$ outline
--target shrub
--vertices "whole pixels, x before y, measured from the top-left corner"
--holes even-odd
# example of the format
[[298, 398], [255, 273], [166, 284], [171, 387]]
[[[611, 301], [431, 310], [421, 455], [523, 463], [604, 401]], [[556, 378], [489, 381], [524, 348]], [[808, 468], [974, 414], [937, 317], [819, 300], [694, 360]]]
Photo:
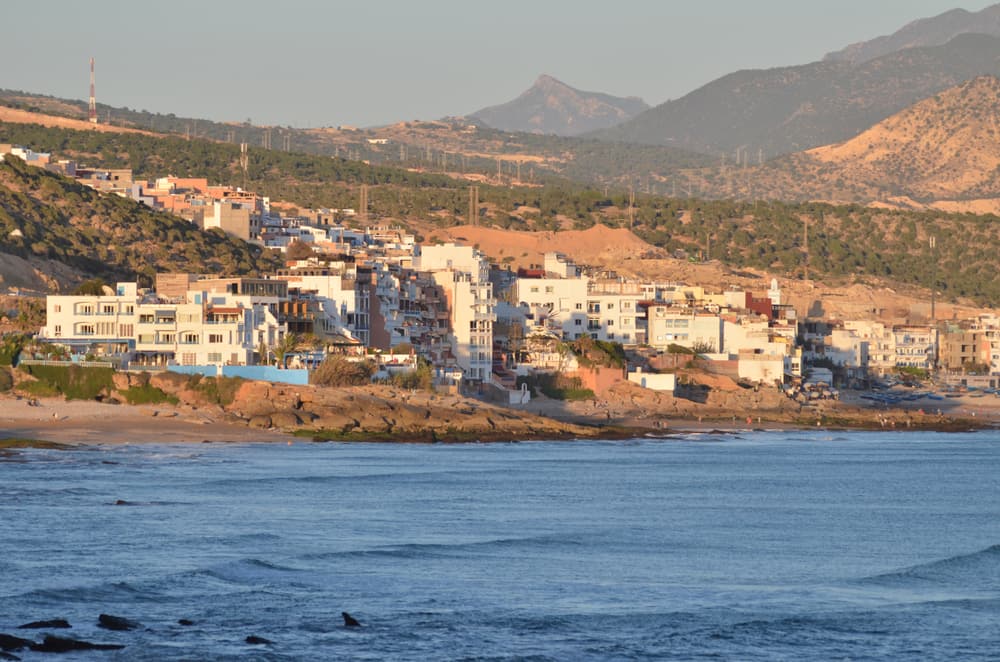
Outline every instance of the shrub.
[[45, 381], [27, 381], [22, 383], [18, 386], [18, 390], [28, 395], [39, 397], [52, 397], [60, 395], [59, 389], [53, 385]]
[[591, 399], [596, 396], [591, 389], [583, 388], [581, 380], [575, 377], [571, 378], [556, 374], [537, 374], [529, 377], [519, 377], [517, 381], [518, 389], [523, 384], [527, 384], [529, 389], [538, 389], [545, 396], [556, 400], [569, 401], [575, 401]]
[[12, 334], [4, 337], [2, 343], [0, 343], [0, 366], [15, 366], [19, 355], [26, 342], [26, 337], [20, 334]]
[[310, 383], [320, 386], [356, 386], [371, 383], [371, 378], [374, 373], [374, 364], [371, 360], [359, 361], [350, 361], [341, 356], [328, 356], [310, 376]]
[[433, 372], [429, 363], [422, 358], [418, 360], [418, 367], [412, 371], [398, 373], [390, 377], [388, 381], [393, 386], [406, 389], [433, 390]]
[[109, 390], [113, 388], [112, 376], [114, 371], [110, 368], [96, 367], [84, 367], [74, 364], [66, 366], [35, 365], [26, 366], [23, 370], [40, 381], [47, 384], [57, 393], [61, 392], [67, 399], [94, 399], [104, 390]]
[[0, 368], [0, 392], [6, 392], [10, 390], [13, 386], [13, 381], [12, 376], [8, 369]]
[[177, 397], [168, 394], [158, 388], [146, 384], [142, 386], [135, 386], [120, 392], [128, 403], [133, 405], [140, 404], [155, 404], [168, 403], [176, 405], [179, 401]]
[[234, 400], [236, 392], [245, 380], [238, 377], [202, 377], [202, 375], [192, 375], [188, 386], [193, 390], [199, 393], [209, 402], [223, 406], [231, 405]]

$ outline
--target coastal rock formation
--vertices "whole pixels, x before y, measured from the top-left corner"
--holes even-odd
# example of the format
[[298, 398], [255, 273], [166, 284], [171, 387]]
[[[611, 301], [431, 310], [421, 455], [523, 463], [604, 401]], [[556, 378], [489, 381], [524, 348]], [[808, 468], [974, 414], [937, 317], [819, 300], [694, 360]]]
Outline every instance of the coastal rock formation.
[[0, 648], [4, 651], [16, 651], [31, 647], [36, 643], [32, 640], [26, 639], [5, 634], [0, 634]]
[[30, 622], [18, 626], [18, 629], [67, 629], [72, 627], [70, 623], [65, 619], [50, 619]]
[[98, 618], [98, 627], [115, 631], [124, 631], [133, 630], [141, 627], [141, 623], [122, 617], [105, 614], [101, 613]]
[[58, 637], [51, 635], [47, 635], [41, 644], [32, 643], [30, 649], [35, 652], [62, 653], [74, 651], [99, 650], [120, 650], [125, 648], [125, 645], [113, 644], [98, 644], [82, 640]]
[[557, 421], [532, 414], [503, 408], [455, 395], [445, 395], [380, 386], [367, 386], [339, 388], [283, 385], [260, 382], [246, 382], [237, 389], [232, 403], [226, 406], [227, 412], [250, 426], [258, 428], [279, 428], [287, 431], [315, 430], [317, 438], [345, 438], [394, 439], [404, 441], [426, 441], [479, 438], [495, 439], [556, 438], [594, 435], [594, 429]]

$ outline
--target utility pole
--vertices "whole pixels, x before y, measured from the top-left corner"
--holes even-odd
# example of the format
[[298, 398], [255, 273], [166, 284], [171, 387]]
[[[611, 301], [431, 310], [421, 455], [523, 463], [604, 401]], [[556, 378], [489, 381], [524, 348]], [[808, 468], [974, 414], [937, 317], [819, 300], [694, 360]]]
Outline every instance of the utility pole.
[[629, 195], [628, 217], [629, 221], [629, 227], [630, 229], [634, 227], [635, 198], [635, 194], [634, 189], [630, 188]]
[[804, 248], [805, 252], [804, 259], [804, 279], [807, 283], [809, 279], [809, 254], [808, 233], [809, 223], [808, 216], [804, 216]]
[[368, 211], [369, 201], [368, 199], [369, 193], [367, 184], [362, 184], [360, 188], [359, 219], [362, 222], [367, 222], [368, 218]]
[[938, 253], [936, 247], [936, 236], [929, 237], [929, 245], [932, 252], [932, 260], [933, 264], [931, 290], [931, 322], [933, 326], [933, 336], [934, 340], [933, 357], [933, 367], [936, 372], [938, 366], [939, 350], [938, 352], [939, 339], [938, 326], [936, 316], [936, 289], [937, 283]]
[[468, 221], [470, 225], [477, 226], [479, 225], [479, 187], [475, 185], [471, 185], [469, 188], [469, 202]]
[[241, 150], [239, 162], [243, 175], [243, 189], [248, 190], [248, 146], [246, 142], [242, 142], [240, 146]]

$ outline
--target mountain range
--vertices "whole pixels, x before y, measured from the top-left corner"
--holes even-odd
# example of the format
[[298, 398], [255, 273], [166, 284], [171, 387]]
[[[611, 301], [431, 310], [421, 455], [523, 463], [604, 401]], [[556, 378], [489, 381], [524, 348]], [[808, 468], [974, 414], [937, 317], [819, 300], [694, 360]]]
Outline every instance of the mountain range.
[[798, 151], [849, 139], [872, 125], [922, 99], [977, 76], [1000, 73], [1000, 38], [979, 34], [961, 34], [942, 46], [918, 47], [892, 53], [858, 64], [829, 60], [791, 67], [741, 71], [722, 77], [676, 100], [668, 101], [616, 127], [591, 134], [600, 139], [646, 144], [671, 145], [702, 153], [729, 154], [742, 147], [752, 159]]
[[819, 200], [910, 208], [933, 207], [950, 211], [1000, 212], [1000, 119], [996, 113], [1000, 103], [1000, 78], [983, 76], [946, 90], [880, 122], [850, 140], [778, 158], [758, 167], [721, 173], [716, 167], [703, 179], [706, 193], [719, 196], [780, 198], [788, 200]]
[[892, 34], [852, 44], [840, 50], [827, 54], [824, 60], [845, 61], [857, 64], [894, 52], [914, 47], [943, 45], [960, 34], [975, 33], [1000, 36], [1000, 3], [985, 8], [978, 12], [970, 12], [964, 9], [954, 9], [933, 17], [915, 20]]
[[488, 107], [474, 112], [470, 116], [493, 128], [508, 131], [515, 131], [572, 136], [616, 125], [634, 117], [650, 107], [639, 97], [618, 97], [601, 93], [578, 90], [550, 76], [542, 74], [531, 87], [514, 100], [503, 104]]

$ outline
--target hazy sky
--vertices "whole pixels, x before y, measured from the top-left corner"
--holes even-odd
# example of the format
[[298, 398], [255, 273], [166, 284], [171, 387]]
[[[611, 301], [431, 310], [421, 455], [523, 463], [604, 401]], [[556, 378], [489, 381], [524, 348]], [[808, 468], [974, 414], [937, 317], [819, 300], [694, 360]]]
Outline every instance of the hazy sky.
[[678, 97], [732, 70], [807, 63], [848, 44], [894, 31], [909, 21], [960, 7], [976, 12], [992, 2], [980, 0], [508, 0], [486, 3], [467, 0], [372, 0], [355, 2], [287, 0], [48, 1], [12, 0], [3, 3], [0, 45], [0, 87], [86, 100], [91, 54], [97, 59], [97, 95], [99, 102], [185, 116], [298, 126], [369, 125], [463, 114], [514, 98], [544, 72], [580, 89], [640, 96], [653, 105]]

